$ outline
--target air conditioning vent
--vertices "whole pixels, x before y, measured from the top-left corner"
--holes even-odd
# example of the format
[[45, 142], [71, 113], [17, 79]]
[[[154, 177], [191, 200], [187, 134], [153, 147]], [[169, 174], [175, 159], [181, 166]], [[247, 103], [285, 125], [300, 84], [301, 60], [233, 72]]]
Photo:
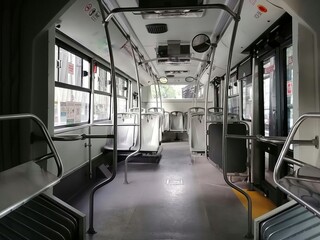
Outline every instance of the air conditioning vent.
[[146, 25], [147, 31], [152, 34], [159, 34], [164, 33], [168, 31], [167, 24], [163, 24], [159, 23], [160, 24], [150, 24]]
[[180, 41], [176, 40], [169, 40], [167, 45], [162, 45], [158, 46], [158, 50], [157, 55], [158, 59], [158, 63], [181, 63], [190, 62], [190, 45], [182, 44], [180, 44]]

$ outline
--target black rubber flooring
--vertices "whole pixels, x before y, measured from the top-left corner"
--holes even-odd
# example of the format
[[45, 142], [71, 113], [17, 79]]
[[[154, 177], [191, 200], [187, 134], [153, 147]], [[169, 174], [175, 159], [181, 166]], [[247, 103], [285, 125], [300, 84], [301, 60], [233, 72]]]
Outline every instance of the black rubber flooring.
[[[243, 239], [247, 231], [247, 212], [230, 188], [224, 183], [222, 174], [203, 157], [196, 158], [192, 164], [187, 141], [175, 143], [163, 143], [162, 159], [159, 164], [135, 164], [129, 165], [129, 184], [124, 184], [124, 166], [119, 166], [119, 173], [114, 181], [97, 191], [95, 201], [95, 212], [94, 225], [97, 235], [87, 235], [87, 239], [130, 240], [229, 240]], [[71, 204], [88, 215], [88, 193], [84, 193], [82, 198]]]

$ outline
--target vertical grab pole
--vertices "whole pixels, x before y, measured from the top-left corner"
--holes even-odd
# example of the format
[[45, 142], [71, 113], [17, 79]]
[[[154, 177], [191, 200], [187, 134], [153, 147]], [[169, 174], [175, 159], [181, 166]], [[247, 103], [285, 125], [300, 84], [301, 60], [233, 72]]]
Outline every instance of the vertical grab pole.
[[[105, 21], [106, 17], [105, 18], [105, 13], [103, 7], [102, 0], [98, 0], [99, 5], [101, 14], [102, 14], [103, 23], [105, 30], [107, 41], [108, 48], [109, 50], [111, 78], [112, 83], [113, 101], [113, 126], [114, 130], [113, 153], [113, 162], [112, 175], [107, 179], [93, 187], [93, 188], [90, 193], [89, 204], [89, 228], [87, 232], [89, 234], [95, 234], [93, 219], [94, 219], [94, 195], [96, 191], [113, 180], [116, 176], [117, 168], [117, 96], [116, 91], [117, 89], [115, 79], [115, 68], [112, 48], [110, 34], [108, 29], [108, 25], [109, 21]], [[111, 19], [110, 17], [109, 20]]]
[[209, 85], [211, 77], [211, 74], [213, 66], [213, 62], [215, 53], [215, 49], [217, 45], [216, 43], [215, 43], [211, 45], [211, 53], [210, 66], [209, 71], [208, 78], [206, 86], [205, 99], [205, 129], [204, 127], [205, 135], [205, 156], [207, 159], [207, 153], [208, 139], [207, 132], [208, 128], [207, 128], [208, 106], [208, 101], [209, 89]]
[[135, 70], [137, 83], [138, 97], [138, 105], [139, 109], [138, 118], [138, 140], [139, 144], [138, 145], [138, 149], [132, 153], [127, 156], [125, 160], [125, 183], [128, 184], [128, 178], [127, 174], [128, 170], [128, 162], [131, 157], [135, 155], [140, 151], [141, 147], [141, 124], [141, 91], [140, 80], [138, 70], [138, 65], [136, 61], [135, 54], [132, 42], [131, 41], [129, 37], [129, 40], [131, 47], [132, 54], [135, 66]]
[[158, 102], [158, 95], [156, 83], [154, 81], [155, 85], [154, 83], [154, 88], [156, 96], [156, 107], [158, 108], [159, 107]]
[[228, 119], [228, 87], [230, 78], [231, 64], [232, 57], [235, 40], [236, 35], [241, 12], [243, 3], [243, 0], [240, 0], [237, 13], [234, 19], [234, 25], [231, 39], [229, 52], [226, 73], [226, 77], [224, 85], [223, 104], [223, 116], [222, 151], [222, 163], [224, 180], [228, 185], [236, 190], [245, 196], [247, 200], [248, 204], [248, 231], [245, 237], [248, 238], [253, 238], [252, 229], [252, 202], [250, 197], [244, 190], [230, 182], [227, 176], [227, 154], [228, 150], [227, 147]]
[[157, 81], [157, 83], [159, 94], [160, 106], [161, 110], [162, 108], [163, 110], [162, 99], [160, 88], [159, 81]]

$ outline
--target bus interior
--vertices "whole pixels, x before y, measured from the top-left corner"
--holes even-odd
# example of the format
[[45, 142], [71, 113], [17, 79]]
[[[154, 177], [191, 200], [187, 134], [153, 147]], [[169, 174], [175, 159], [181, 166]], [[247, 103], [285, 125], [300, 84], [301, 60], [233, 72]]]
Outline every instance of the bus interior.
[[65, 240], [91, 239], [144, 240], [201, 240], [254, 239], [259, 240], [298, 239], [320, 239], [320, 161], [319, 143], [320, 121], [320, 37], [319, 16], [320, 2], [315, 0], [63, 0], [54, 1], [17, 0], [4, 2], [1, 11], [1, 35], [0, 168], [0, 240], [44, 239]]

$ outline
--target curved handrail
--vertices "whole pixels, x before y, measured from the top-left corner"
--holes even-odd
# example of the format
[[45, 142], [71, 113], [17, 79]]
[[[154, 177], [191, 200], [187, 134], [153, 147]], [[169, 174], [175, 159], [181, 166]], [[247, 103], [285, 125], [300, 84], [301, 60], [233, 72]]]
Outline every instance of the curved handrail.
[[[107, 44], [109, 52], [110, 64], [110, 69], [112, 85], [113, 99], [113, 112], [114, 110], [113, 119], [114, 128], [113, 131], [114, 135], [113, 148], [113, 166], [111, 176], [107, 179], [101, 182], [94, 186], [90, 193], [89, 202], [89, 228], [87, 233], [91, 234], [95, 234], [96, 232], [93, 225], [94, 213], [94, 196], [96, 191], [105, 185], [113, 181], [116, 176], [117, 170], [117, 159], [118, 157], [117, 148], [117, 96], [116, 91], [117, 93], [117, 88], [115, 79], [115, 69], [111, 39], [110, 34], [108, 28], [108, 20], [107, 22], [103, 22], [107, 40]], [[105, 18], [104, 6], [102, 0], [98, 0], [100, 11], [104, 20]]]
[[20, 114], [4, 115], [0, 116], [0, 121], [12, 120], [27, 119], [32, 119], [40, 128], [44, 134], [47, 142], [55, 160], [55, 162], [57, 166], [57, 171], [58, 169], [57, 176], [59, 178], [61, 178], [63, 174], [63, 165], [60, 157], [54, 145], [50, 135], [46, 127], [39, 117], [38, 119], [36, 115], [25, 113], [27, 114]]
[[128, 180], [128, 162], [130, 158], [134, 156], [138, 153], [140, 152], [141, 148], [142, 133], [141, 128], [141, 116], [142, 112], [145, 112], [145, 108], [144, 110], [141, 106], [142, 101], [141, 98], [141, 87], [139, 74], [138, 70], [138, 66], [135, 55], [134, 50], [132, 43], [129, 38], [130, 45], [135, 67], [135, 71], [137, 83], [138, 95], [138, 108], [133, 108], [129, 110], [131, 110], [135, 109], [138, 110], [138, 136], [139, 138], [138, 143], [139, 141], [137, 150], [127, 156], [125, 160], [125, 171], [124, 178], [125, 178], [124, 182], [127, 184], [129, 183]]
[[[5, 207], [0, 210], [0, 218], [4, 216], [44, 191], [58, 183], [61, 179], [64, 171], [62, 162], [60, 157], [53, 143], [49, 133], [46, 127], [42, 121], [36, 115], [25, 113], [27, 114], [18, 114], [4, 115], [0, 116], [0, 121], [18, 120], [25, 119], [31, 119], [38, 125], [42, 132], [45, 136], [46, 143], [47, 143], [51, 152], [46, 154], [45, 155], [34, 160], [35, 164], [36, 163], [53, 157], [57, 166], [57, 177], [52, 178], [48, 175], [44, 174], [42, 169], [40, 176], [44, 176], [44, 185], [39, 184], [40, 179], [36, 179], [39, 180], [33, 189], [30, 185], [24, 193], [14, 197], [5, 195], [5, 191], [3, 197], [8, 199], [7, 206], [2, 204], [1, 207]], [[1, 185], [6, 185], [6, 189], [10, 191], [16, 191], [16, 189], [11, 189], [7, 187], [7, 184], [11, 184], [11, 181], [6, 183], [6, 178], [11, 174], [7, 172], [12, 170], [14, 172], [19, 166], [19, 165], [6, 171], [2, 172], [3, 176], [4, 177], [0, 177], [5, 181]], [[35, 175], [35, 170], [34, 166], [30, 165], [26, 166], [25, 164], [19, 164], [22, 165], [22, 170], [31, 171], [31, 173]], [[23, 176], [20, 180], [26, 181], [28, 178], [27, 176]], [[32, 175], [30, 181], [35, 177]], [[27, 175], [30, 176], [30, 171]], [[21, 175], [21, 172], [18, 173]]]
[[229, 181], [226, 170], [227, 168], [227, 155], [228, 151], [227, 147], [228, 119], [228, 89], [230, 78], [231, 67], [233, 50], [235, 42], [235, 39], [240, 18], [240, 15], [244, 1], [240, 0], [239, 3], [238, 10], [236, 14], [238, 17], [234, 17], [234, 24], [231, 39], [227, 64], [226, 74], [226, 78], [224, 83], [223, 106], [223, 120], [222, 143], [222, 158], [223, 174], [225, 182], [231, 187], [243, 195], [244, 195], [247, 200], [248, 206], [248, 231], [246, 235], [247, 238], [253, 238], [252, 229], [252, 202], [250, 196], [241, 188]]
[[[284, 192], [289, 195], [295, 200], [301, 204], [306, 207], [311, 211], [319, 216], [320, 216], [320, 211], [319, 207], [312, 206], [311, 204], [304, 199], [301, 198], [297, 195], [291, 191], [285, 188], [280, 182], [281, 177], [280, 174], [280, 170], [282, 165], [284, 161], [288, 161], [299, 166], [304, 165], [312, 168], [315, 169], [320, 172], [320, 170], [317, 168], [313, 166], [299, 161], [294, 159], [287, 158], [286, 155], [289, 149], [290, 145], [294, 138], [295, 134], [302, 123], [304, 121], [309, 118], [320, 118], [320, 113], [306, 113], [299, 117], [291, 129], [280, 153], [275, 166], [273, 176], [274, 181], [279, 188]], [[295, 178], [293, 179], [304, 181], [311, 181], [311, 179], [301, 178]]]

